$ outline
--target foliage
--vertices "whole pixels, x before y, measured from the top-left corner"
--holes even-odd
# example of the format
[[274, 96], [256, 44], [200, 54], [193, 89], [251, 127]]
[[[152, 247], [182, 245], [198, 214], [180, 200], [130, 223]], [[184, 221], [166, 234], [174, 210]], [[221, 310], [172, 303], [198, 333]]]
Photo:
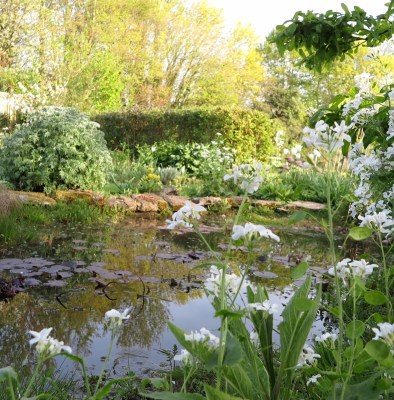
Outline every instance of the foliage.
[[[318, 202], [323, 203], [327, 203], [326, 191], [328, 175], [324, 173], [319, 173], [312, 169], [301, 169], [297, 168], [289, 171], [284, 171], [281, 173], [273, 173], [268, 176], [266, 181], [254, 195], [257, 198], [270, 200], [289, 201], [301, 200]], [[331, 197], [332, 205], [336, 207], [343, 201], [348, 205], [353, 197], [352, 193], [354, 189], [354, 184], [351, 176], [338, 173], [334, 173], [330, 178], [332, 181], [332, 190]]]
[[324, 14], [316, 14], [311, 11], [305, 12], [298, 11], [291, 20], [282, 25], [277, 27], [277, 33], [272, 39], [276, 44], [281, 55], [286, 51], [297, 50], [306, 66], [311, 69], [315, 68], [320, 72], [323, 65], [327, 64], [338, 58], [344, 59], [345, 54], [353, 55], [361, 44], [370, 47], [374, 47], [393, 36], [392, 12], [394, 2], [390, 1], [386, 13], [376, 17], [368, 16], [364, 10], [357, 6], [351, 11], [342, 3], [343, 13], [328, 11]]
[[[272, 141], [276, 131], [280, 129], [280, 125], [277, 120], [271, 119], [267, 114], [254, 110], [238, 108], [206, 108], [204, 109], [189, 109], [165, 111], [156, 110], [148, 111], [132, 111], [125, 113], [109, 113], [95, 115], [94, 120], [98, 122], [105, 133], [108, 144], [112, 148], [121, 148], [125, 144], [135, 152], [137, 147], [143, 145], [151, 146], [165, 141], [164, 148], [170, 140], [174, 146], [168, 152], [178, 147], [173, 143], [180, 144], [193, 143], [206, 144], [217, 139], [217, 131], [222, 134], [221, 139], [225, 146], [235, 150], [239, 160], [246, 160], [254, 158], [264, 160], [274, 151]], [[175, 163], [162, 165], [174, 167]]]
[[263, 70], [257, 50], [258, 38], [248, 27], [238, 26], [231, 32], [226, 32], [221, 11], [201, 1], [191, 3], [185, 0], [160, 1], [156, 0], [119, 0], [115, 2], [83, 0], [77, 2], [70, 0], [54, 0], [49, 3], [38, 0], [2, 1], [0, 8], [0, 63], [1, 69], [0, 90], [24, 95], [35, 106], [52, 105], [77, 107], [84, 111], [119, 110], [125, 107], [135, 106], [145, 108], [209, 104], [214, 105], [241, 105], [249, 103], [256, 94]]
[[4, 146], [1, 152], [1, 165], [7, 179], [18, 187], [24, 190], [49, 192], [57, 188], [69, 188], [92, 189], [102, 187], [105, 181], [107, 171], [111, 164], [111, 158], [102, 133], [96, 123], [90, 121], [87, 116], [71, 108], [56, 108], [48, 107], [33, 113], [29, 116], [26, 122], [16, 128], [12, 135], [4, 139]]

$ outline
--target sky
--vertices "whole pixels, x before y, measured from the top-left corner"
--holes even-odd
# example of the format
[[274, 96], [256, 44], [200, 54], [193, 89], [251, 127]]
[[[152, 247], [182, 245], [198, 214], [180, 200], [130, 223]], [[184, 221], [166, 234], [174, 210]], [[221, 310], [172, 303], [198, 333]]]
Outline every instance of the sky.
[[226, 23], [230, 28], [235, 26], [237, 22], [249, 23], [263, 41], [266, 36], [278, 25], [293, 17], [296, 11], [306, 11], [311, 10], [315, 12], [324, 12], [330, 9], [334, 11], [342, 12], [341, 3], [344, 2], [350, 10], [356, 5], [362, 8], [369, 14], [375, 16], [384, 13], [386, 9], [385, 4], [389, 0], [289, 0], [208, 0], [209, 3], [216, 8], [223, 9], [223, 13]]

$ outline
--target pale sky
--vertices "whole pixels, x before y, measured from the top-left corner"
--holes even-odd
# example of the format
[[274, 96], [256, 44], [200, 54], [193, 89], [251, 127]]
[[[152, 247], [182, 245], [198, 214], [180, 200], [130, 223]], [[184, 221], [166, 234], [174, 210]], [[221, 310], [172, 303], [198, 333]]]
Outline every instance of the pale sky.
[[250, 24], [263, 41], [275, 26], [281, 24], [287, 20], [292, 18], [296, 11], [306, 11], [311, 10], [315, 12], [324, 12], [330, 9], [334, 11], [342, 12], [341, 3], [346, 3], [350, 11], [356, 5], [362, 8], [369, 14], [374, 16], [385, 13], [386, 9], [385, 4], [389, 0], [207, 0], [211, 5], [222, 10], [227, 24], [231, 27], [235, 26], [238, 21]]

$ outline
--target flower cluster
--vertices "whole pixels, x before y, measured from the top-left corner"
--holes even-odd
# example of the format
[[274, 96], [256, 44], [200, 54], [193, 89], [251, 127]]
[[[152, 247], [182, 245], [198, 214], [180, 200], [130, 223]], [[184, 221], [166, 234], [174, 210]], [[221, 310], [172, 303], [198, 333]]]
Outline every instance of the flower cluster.
[[250, 223], [246, 223], [245, 226], [237, 225], [233, 225], [232, 239], [237, 240], [242, 238], [247, 240], [251, 240], [259, 236], [262, 237], [272, 239], [278, 242], [280, 241], [280, 238], [276, 235], [270, 230], [266, 228], [262, 225], [257, 225]]
[[335, 270], [338, 277], [342, 279], [345, 284], [348, 277], [355, 277], [357, 276], [364, 280], [366, 279], [366, 277], [372, 274], [374, 268], [378, 268], [378, 264], [370, 264], [363, 259], [359, 260], [353, 260], [346, 258], [337, 263], [336, 267], [331, 267], [328, 272], [330, 275], [335, 276]]
[[63, 341], [59, 341], [53, 338], [49, 335], [53, 328], [44, 328], [39, 332], [33, 331], [29, 331], [29, 334], [33, 336], [33, 338], [29, 340], [29, 344], [32, 345], [37, 343], [36, 348], [38, 353], [44, 356], [54, 356], [63, 352], [72, 353], [72, 350], [70, 346], [66, 346]]
[[171, 220], [165, 220], [168, 224], [168, 229], [174, 229], [179, 226], [189, 228], [193, 226], [189, 221], [191, 219], [200, 219], [200, 212], [204, 212], [208, 211], [204, 207], [186, 200], [185, 205], [178, 210], [178, 211], [174, 213]]
[[307, 345], [304, 345], [304, 346], [298, 359], [297, 368], [301, 368], [305, 366], [314, 366], [316, 363], [318, 358], [322, 358], [319, 354], [315, 353], [314, 349]]
[[193, 332], [193, 331], [189, 334], [185, 334], [185, 340], [192, 342], [200, 342], [206, 344], [209, 348], [213, 348], [214, 349], [220, 346], [220, 339], [216, 336], [212, 334], [209, 330], [203, 327], [204, 328], [201, 328], [199, 332], [197, 331]]
[[250, 194], [254, 193], [259, 189], [260, 185], [263, 181], [263, 178], [261, 174], [263, 168], [261, 163], [256, 162], [253, 164], [248, 164], [234, 165], [232, 170], [232, 174], [226, 174], [224, 177], [224, 181], [233, 180], [234, 184], [239, 185], [240, 188]]
[[[210, 277], [206, 279], [204, 286], [208, 294], [208, 298], [212, 300], [215, 297], [219, 297], [221, 289], [222, 279], [222, 270], [219, 270], [216, 266], [212, 265], [210, 269]], [[243, 286], [243, 282], [242, 278], [233, 273], [229, 274], [226, 274], [226, 291], [236, 293], [241, 284]]]
[[390, 323], [385, 322], [383, 323], [378, 323], [378, 328], [372, 328], [376, 336], [372, 339], [374, 340], [383, 340], [391, 349], [391, 353], [394, 354], [394, 324], [390, 324]]
[[185, 349], [181, 349], [181, 353], [174, 356], [174, 361], [178, 361], [184, 363], [182, 364], [187, 364], [191, 361], [192, 357], [192, 355]]
[[307, 127], [304, 128], [303, 133], [307, 135], [303, 139], [304, 143], [309, 147], [311, 146], [320, 151], [322, 150], [326, 152], [331, 154], [335, 152], [339, 149], [344, 145], [344, 141], [350, 142], [351, 140], [350, 136], [347, 133], [351, 127], [346, 125], [343, 120], [339, 125], [335, 121], [335, 126], [331, 127], [323, 121], [321, 120], [316, 123], [316, 124], [314, 129]]
[[261, 303], [249, 303], [246, 307], [247, 312], [259, 311], [263, 311], [263, 313], [267, 316], [270, 314], [275, 314], [279, 312], [279, 305], [277, 304], [271, 304], [270, 300], [266, 300]]

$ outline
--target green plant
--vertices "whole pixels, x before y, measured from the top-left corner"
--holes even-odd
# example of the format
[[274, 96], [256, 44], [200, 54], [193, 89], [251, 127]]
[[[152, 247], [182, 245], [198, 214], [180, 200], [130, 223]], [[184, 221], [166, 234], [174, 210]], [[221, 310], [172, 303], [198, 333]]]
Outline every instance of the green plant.
[[159, 174], [161, 182], [162, 182], [164, 186], [169, 184], [177, 178], [180, 174], [179, 170], [177, 168], [173, 167], [166, 167], [162, 168], [158, 168], [157, 173]]
[[[268, 114], [252, 109], [228, 107], [217, 108], [190, 108], [167, 110], [130, 111], [123, 113], [106, 113], [95, 115], [94, 119], [98, 122], [105, 133], [108, 144], [113, 149], [119, 149], [126, 143], [129, 148], [133, 150], [135, 156], [140, 152], [138, 148], [145, 145], [149, 148], [158, 146], [163, 142], [172, 142], [177, 150], [177, 144], [184, 144], [193, 143], [205, 145], [217, 139], [217, 132], [221, 132], [224, 145], [237, 151], [237, 162], [245, 162], [254, 159], [267, 160], [274, 152], [273, 139], [277, 131], [281, 129], [280, 121], [270, 118]], [[173, 162], [162, 166], [175, 166]], [[159, 162], [156, 166], [161, 166]]]
[[104, 185], [107, 172], [111, 165], [111, 157], [106, 145], [103, 134], [98, 128], [97, 123], [91, 122], [87, 116], [72, 108], [45, 107], [27, 116], [27, 121], [16, 128], [12, 134], [4, 139], [4, 146], [1, 153], [0, 162], [6, 178], [16, 186], [24, 190], [31, 190], [50, 192], [54, 189], [59, 188], [97, 189]]

